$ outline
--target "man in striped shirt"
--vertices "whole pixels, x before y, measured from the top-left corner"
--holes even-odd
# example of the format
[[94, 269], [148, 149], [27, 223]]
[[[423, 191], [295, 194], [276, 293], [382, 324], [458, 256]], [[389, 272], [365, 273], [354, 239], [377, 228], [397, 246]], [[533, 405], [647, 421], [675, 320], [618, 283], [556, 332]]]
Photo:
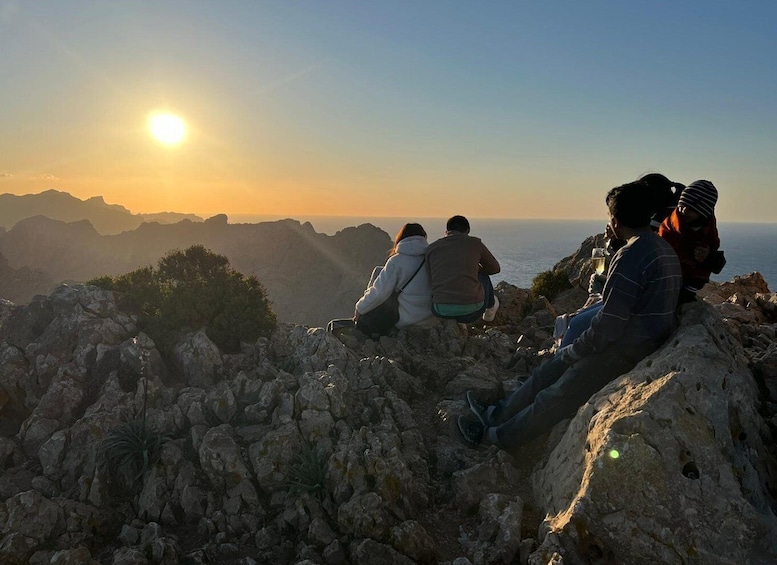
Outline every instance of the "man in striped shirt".
[[676, 309], [682, 282], [680, 263], [672, 247], [650, 229], [651, 206], [649, 189], [640, 180], [611, 189], [606, 198], [610, 219], [609, 224], [616, 237], [628, 241], [615, 255], [611, 262], [603, 292], [603, 307], [593, 319], [590, 327], [572, 343], [558, 350], [554, 357], [537, 368], [526, 382], [508, 398], [488, 407], [482, 406], [469, 391], [466, 398], [476, 420], [460, 416], [457, 423], [463, 438], [470, 444], [494, 444], [508, 449], [523, 444], [548, 431], [557, 423], [572, 416], [595, 393], [615, 378], [629, 371], [642, 359], [657, 349], [674, 330], [676, 323]]

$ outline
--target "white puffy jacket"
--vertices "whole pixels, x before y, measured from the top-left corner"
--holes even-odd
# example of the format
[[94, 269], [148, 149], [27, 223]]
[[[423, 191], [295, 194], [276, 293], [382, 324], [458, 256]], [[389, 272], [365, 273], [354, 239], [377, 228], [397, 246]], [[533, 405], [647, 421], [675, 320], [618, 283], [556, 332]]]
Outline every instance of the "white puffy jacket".
[[[356, 311], [360, 314], [367, 313], [385, 301], [395, 289], [400, 289], [412, 276], [423, 260], [428, 243], [424, 236], [410, 236], [400, 241], [397, 247], [397, 253], [390, 257], [382, 268], [375, 268], [379, 273], [375, 277], [375, 271], [367, 289], [356, 304]], [[436, 320], [432, 314], [431, 284], [427, 267], [423, 265], [412, 280], [399, 295], [399, 320], [396, 325], [399, 328], [417, 324], [427, 325]]]

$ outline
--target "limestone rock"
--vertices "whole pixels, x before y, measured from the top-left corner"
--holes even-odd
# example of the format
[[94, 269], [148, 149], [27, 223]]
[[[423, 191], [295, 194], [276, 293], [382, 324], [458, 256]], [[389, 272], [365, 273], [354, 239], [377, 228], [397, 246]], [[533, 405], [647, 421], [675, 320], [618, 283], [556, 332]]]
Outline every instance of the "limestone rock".
[[204, 405], [217, 421], [225, 424], [231, 422], [237, 413], [238, 407], [237, 399], [227, 383], [222, 382], [212, 389], [205, 397]]
[[221, 425], [209, 430], [205, 435], [199, 449], [199, 460], [203, 471], [208, 477], [212, 485], [220, 490], [232, 489], [251, 475], [242, 457], [241, 452], [232, 436], [232, 428], [228, 425]]
[[0, 533], [4, 534], [15, 533], [30, 539], [37, 544], [42, 544], [54, 538], [65, 530], [65, 516], [62, 507], [35, 491], [26, 491], [18, 494], [5, 501], [0, 508], [0, 516], [3, 520], [0, 524]]
[[372, 565], [413, 565], [414, 561], [408, 557], [398, 552], [390, 546], [375, 541], [371, 539], [365, 539], [351, 544], [351, 559], [353, 563], [369, 563]]
[[390, 528], [397, 521], [391, 515], [385, 501], [376, 492], [369, 492], [364, 494], [354, 496], [347, 502], [339, 506], [337, 518], [339, 527], [345, 532], [356, 537], [367, 537], [387, 541]]
[[698, 296], [704, 300], [712, 304], [717, 304], [731, 300], [732, 296], [737, 295], [748, 301], [754, 301], [757, 294], [768, 294], [769, 290], [768, 285], [760, 273], [754, 272], [746, 275], [735, 276], [732, 281], [721, 283], [712, 282], [708, 283], [699, 291]]
[[24, 535], [18, 532], [10, 532], [0, 537], [0, 562], [6, 563], [10, 565], [22, 565], [26, 564], [35, 551], [38, 546], [35, 539]]
[[437, 552], [436, 543], [423, 526], [418, 521], [412, 520], [408, 520], [393, 527], [390, 532], [390, 539], [392, 546], [403, 554], [412, 558], [415, 562], [422, 563], [429, 563], [434, 562]]
[[757, 454], [764, 452], [756, 406], [758, 390], [744, 364], [741, 348], [709, 306], [698, 304], [684, 308], [683, 325], [660, 350], [592, 397], [572, 421], [563, 437], [533, 478], [536, 496], [548, 513], [548, 528], [571, 539], [584, 557], [593, 551], [616, 561], [636, 563], [731, 562], [777, 558], [777, 523], [770, 509], [763, 482], [766, 472]]
[[133, 548], [123, 547], [118, 549], [113, 553], [112, 560], [112, 565], [148, 565], [149, 561], [146, 557], [144, 552], [139, 549]]
[[270, 494], [282, 490], [286, 490], [290, 476], [292, 466], [303, 443], [298, 429], [296, 425], [290, 423], [270, 431], [260, 440], [250, 445], [249, 450], [249, 459], [259, 486], [265, 493]]
[[523, 501], [519, 498], [511, 498], [505, 495], [492, 493], [482, 499], [478, 509], [478, 516], [481, 521], [476, 531], [462, 540], [462, 544], [473, 557], [475, 563], [494, 564], [511, 563], [517, 555], [521, 544], [521, 523], [523, 511]]
[[467, 511], [475, 509], [483, 498], [490, 493], [502, 493], [509, 494], [513, 485], [521, 479], [509, 455], [502, 451], [495, 450], [494, 455], [485, 462], [454, 473], [452, 483], [455, 502], [462, 510]]
[[84, 547], [68, 550], [61, 550], [54, 553], [48, 562], [52, 565], [100, 565], [98, 561], [92, 558], [90, 551]]
[[753, 360], [752, 366], [754, 374], [759, 381], [763, 383], [763, 385], [768, 392], [769, 397], [773, 402], [777, 402], [777, 343], [772, 343], [768, 345], [766, 350]]
[[223, 362], [218, 348], [207, 336], [203, 329], [182, 338], [176, 346], [174, 353], [174, 361], [178, 369], [184, 378], [185, 382], [191, 386], [200, 387], [208, 387], [220, 379]]
[[352, 354], [331, 334], [327, 332], [322, 328], [309, 328], [298, 326], [281, 325], [273, 335], [272, 341], [275, 353], [281, 360], [287, 371], [295, 374], [325, 370], [329, 365], [333, 365], [340, 370], [344, 370], [349, 361], [353, 359]]
[[[771, 514], [777, 489], [777, 406], [772, 393], [777, 300], [754, 275], [732, 283], [714, 306], [708, 301], [683, 307], [681, 328], [662, 349], [591, 399], [575, 418], [513, 457], [493, 447], [474, 450], [462, 445], [451, 426], [458, 414], [469, 414], [462, 393], [471, 387], [490, 402], [520, 385], [520, 378], [549, 354], [547, 331], [559, 306], [508, 285], [497, 285], [502, 306], [494, 324], [472, 324], [465, 335], [453, 321], [404, 330], [379, 340], [341, 341], [319, 328], [283, 325], [269, 338], [242, 345], [240, 353], [222, 354], [203, 335], [189, 334], [185, 359], [194, 380], [167, 379], [165, 362], [149, 336], [137, 332], [134, 319], [118, 311], [112, 294], [80, 286], [65, 286], [24, 306], [12, 306], [0, 330], [0, 562], [41, 564], [56, 560], [112, 560], [116, 563], [353, 563], [410, 563], [452, 559], [458, 530], [464, 553], [451, 563], [634, 562], [635, 555], [654, 561], [719, 562], [773, 562]], [[101, 446], [115, 427], [143, 417], [169, 438], [136, 480], [139, 490], [120, 493]], [[531, 470], [538, 463], [535, 497], [528, 489]], [[533, 535], [546, 512], [537, 550]], [[209, 222], [209, 230], [225, 230], [224, 222]], [[130, 449], [143, 455], [143, 444]]]

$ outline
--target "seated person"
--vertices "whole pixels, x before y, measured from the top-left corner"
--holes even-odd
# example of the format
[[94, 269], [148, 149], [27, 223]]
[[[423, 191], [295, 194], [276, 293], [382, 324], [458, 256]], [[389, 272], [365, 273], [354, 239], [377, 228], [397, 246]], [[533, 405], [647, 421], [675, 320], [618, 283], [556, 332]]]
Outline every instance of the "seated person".
[[[601, 307], [601, 291], [607, 275], [593, 273], [589, 281], [589, 299], [585, 306], [574, 313], [561, 315], [557, 318], [554, 330], [554, 336], [561, 347], [568, 345], [590, 326], [591, 320]], [[664, 219], [674, 210], [680, 196], [685, 188], [683, 184], [668, 179], [665, 175], [658, 173], [649, 173], [642, 176], [637, 180], [643, 183], [651, 195], [651, 208], [652, 212], [650, 224], [651, 228], [657, 232]], [[608, 226], [605, 231], [605, 244], [609, 256], [613, 255], [625, 242], [615, 237]]]
[[431, 311], [432, 298], [430, 281], [428, 271], [424, 268], [426, 251], [428, 246], [426, 232], [420, 224], [408, 223], [403, 226], [396, 235], [389, 257], [384, 266], [375, 268], [363, 296], [356, 302], [354, 319], [356, 323], [356, 327], [369, 336], [385, 332], [376, 330], [368, 323], [368, 317], [361, 317], [374, 310], [386, 301], [395, 290], [401, 290], [398, 296], [398, 305], [399, 318], [395, 325], [397, 329], [413, 325], [431, 325], [435, 319]]
[[720, 244], [714, 209], [718, 196], [715, 186], [708, 180], [697, 180], [684, 189], [680, 196], [677, 206], [659, 227], [659, 235], [672, 245], [680, 260], [683, 277], [683, 287], [680, 298], [681, 303], [695, 300], [697, 292], [708, 282], [711, 273], [720, 273], [726, 262], [723, 252], [719, 250]]
[[654, 231], [658, 231], [660, 225], [663, 221], [674, 209], [685, 186], [680, 183], [672, 181], [662, 174], [658, 173], [649, 173], [642, 176], [638, 179], [646, 184], [653, 194], [653, 200], [654, 212], [651, 218], [651, 227]]
[[468, 220], [462, 216], [453, 216], [447, 222], [445, 236], [429, 245], [426, 254], [432, 289], [432, 313], [441, 318], [454, 319], [461, 323], [470, 323], [480, 318], [488, 322], [492, 321], [499, 305], [489, 276], [500, 272], [500, 264], [480, 239], [469, 235], [470, 227]]
[[553, 358], [539, 366], [522, 386], [507, 398], [492, 406], [484, 407], [468, 391], [466, 398], [475, 419], [460, 416], [457, 421], [459, 431], [466, 442], [474, 446], [483, 443], [497, 445], [507, 450], [523, 444], [550, 430], [554, 425], [571, 416], [595, 393], [615, 378], [629, 371], [642, 359], [657, 349], [674, 330], [676, 323], [675, 311], [682, 282], [679, 260], [671, 246], [650, 229], [651, 212], [643, 182], [633, 182], [610, 190], [606, 198], [613, 234], [627, 242], [613, 257], [603, 290], [603, 305], [587, 329], [571, 344], [558, 350]]

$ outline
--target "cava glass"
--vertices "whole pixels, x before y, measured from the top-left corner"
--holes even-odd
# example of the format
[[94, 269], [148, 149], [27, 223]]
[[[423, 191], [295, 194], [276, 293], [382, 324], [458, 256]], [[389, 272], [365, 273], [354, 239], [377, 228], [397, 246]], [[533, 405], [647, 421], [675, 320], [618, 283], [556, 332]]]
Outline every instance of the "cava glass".
[[605, 263], [606, 249], [602, 247], [596, 247], [592, 249], [592, 258], [591, 260], [594, 271], [599, 275], [603, 274], [605, 269]]

